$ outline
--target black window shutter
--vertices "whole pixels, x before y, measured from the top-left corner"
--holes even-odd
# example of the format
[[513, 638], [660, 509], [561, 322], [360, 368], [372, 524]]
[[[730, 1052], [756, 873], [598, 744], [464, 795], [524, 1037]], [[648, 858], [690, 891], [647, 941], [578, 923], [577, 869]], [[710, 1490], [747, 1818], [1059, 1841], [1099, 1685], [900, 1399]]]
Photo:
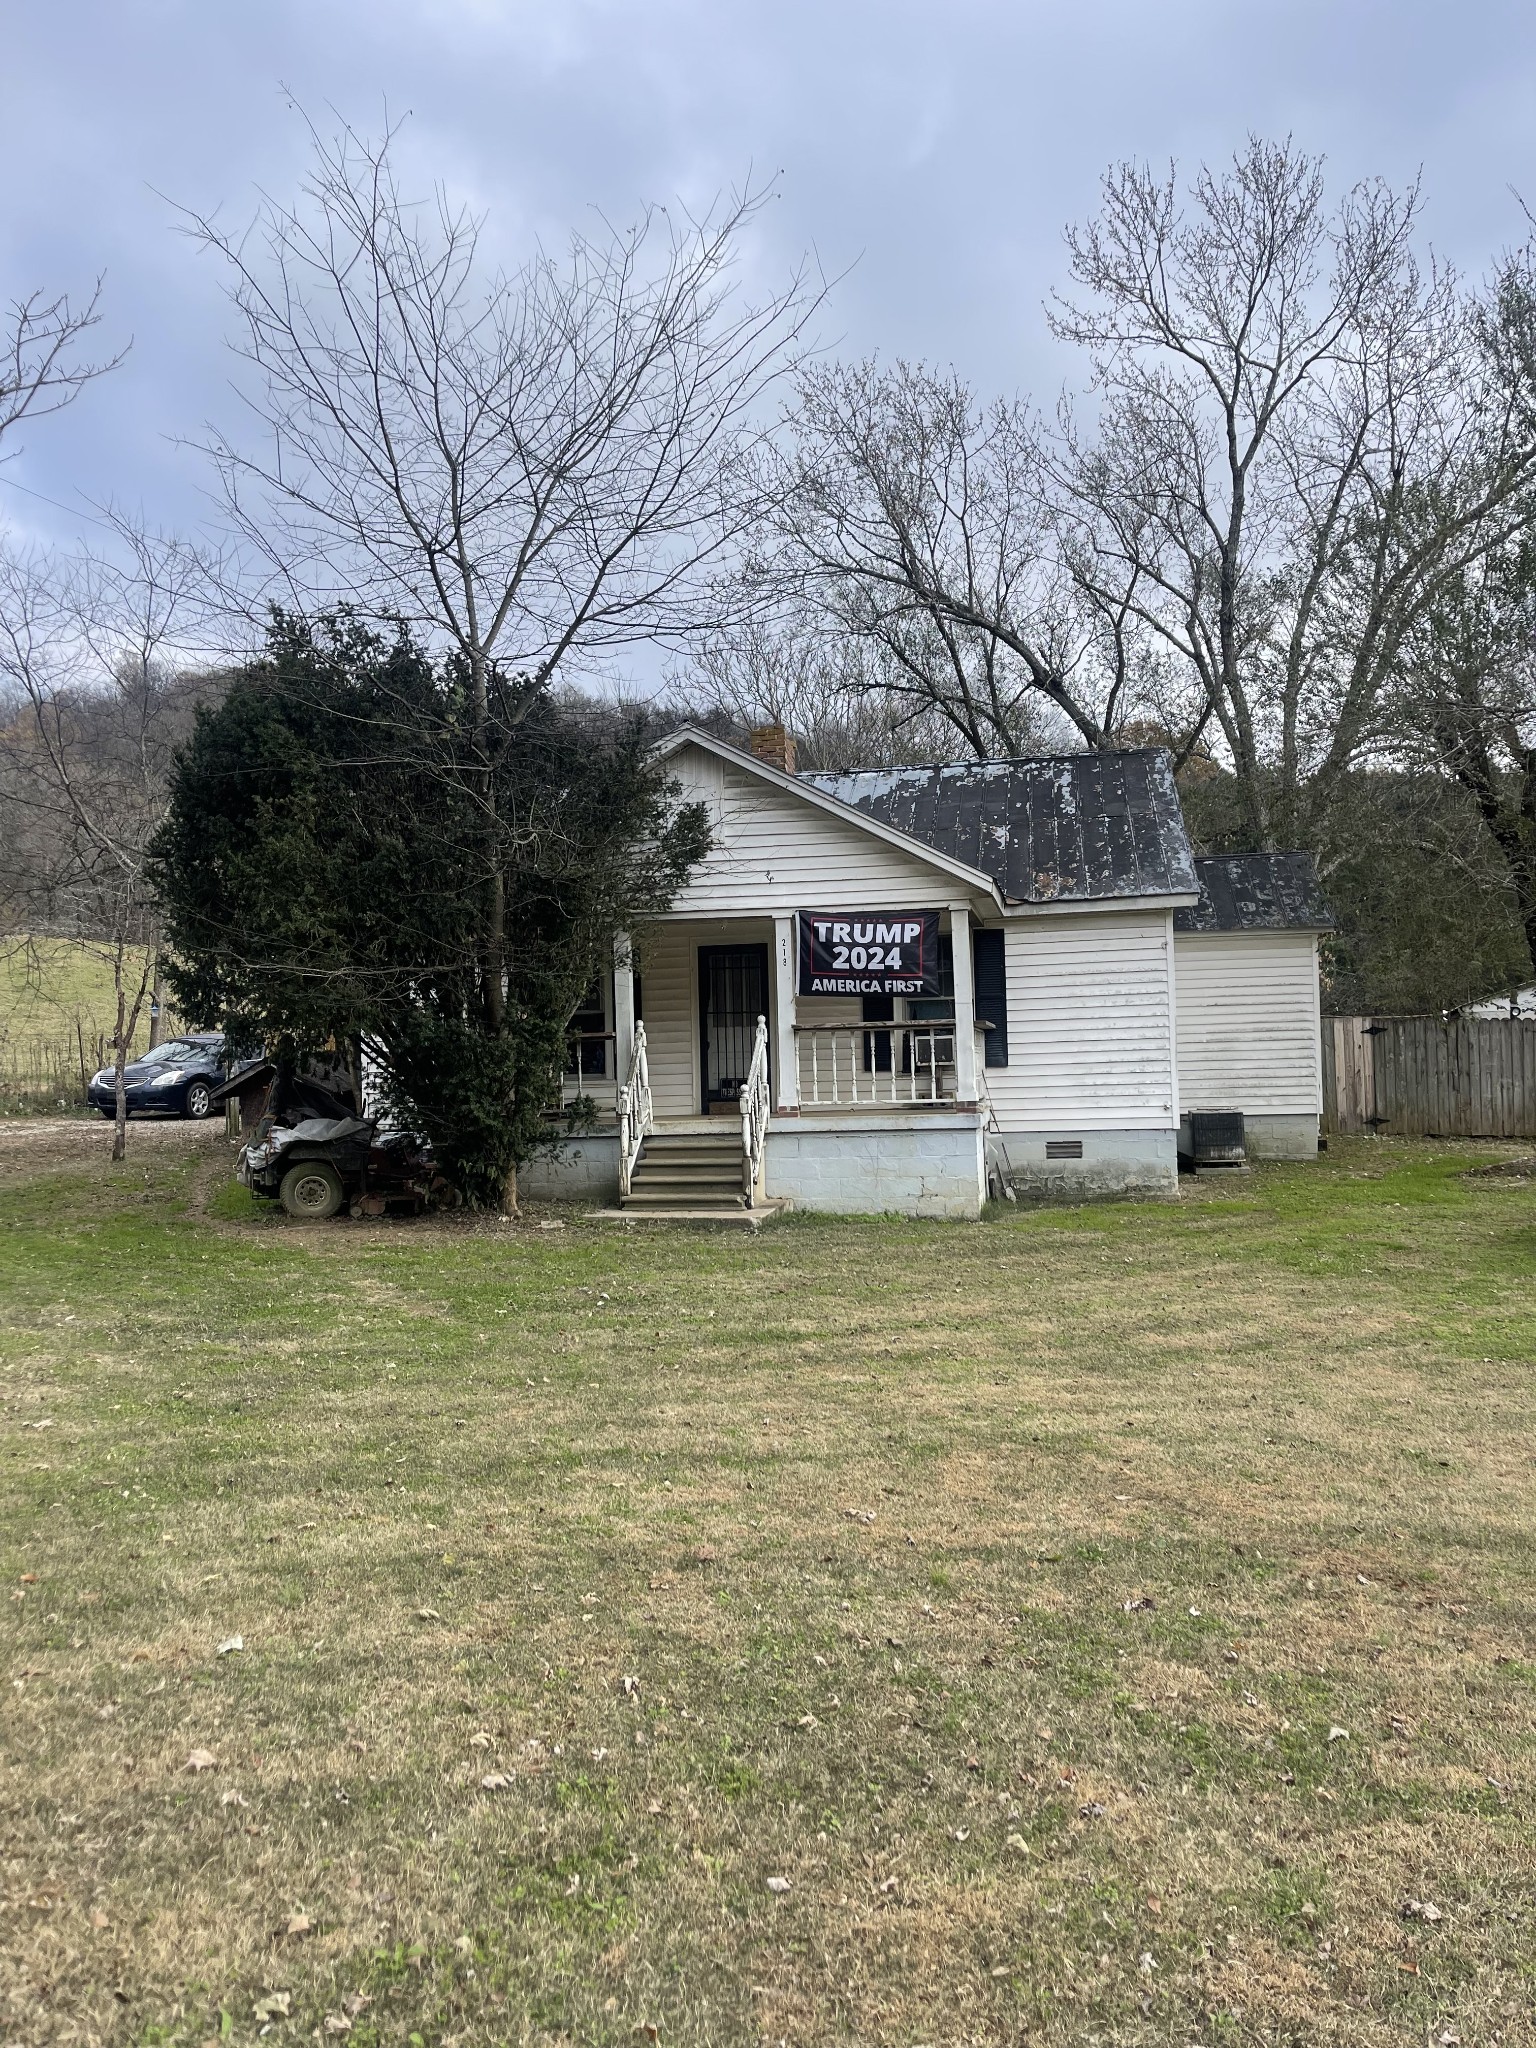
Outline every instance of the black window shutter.
[[984, 1066], [991, 1068], [1005, 1068], [1009, 1064], [1004, 932], [1000, 929], [976, 929], [973, 934], [973, 967], [976, 1013], [978, 1020], [993, 1027], [984, 1032]]

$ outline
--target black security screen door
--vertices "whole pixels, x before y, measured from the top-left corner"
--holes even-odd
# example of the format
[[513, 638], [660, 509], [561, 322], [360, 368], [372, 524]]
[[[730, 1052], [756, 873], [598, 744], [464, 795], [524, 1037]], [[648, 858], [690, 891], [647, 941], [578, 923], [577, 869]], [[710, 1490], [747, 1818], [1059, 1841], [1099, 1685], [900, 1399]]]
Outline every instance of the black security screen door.
[[703, 947], [699, 953], [703, 1109], [707, 1115], [716, 1104], [736, 1102], [747, 1079], [753, 1052], [758, 1017], [767, 1014], [768, 978], [768, 952], [765, 944], [735, 948]]

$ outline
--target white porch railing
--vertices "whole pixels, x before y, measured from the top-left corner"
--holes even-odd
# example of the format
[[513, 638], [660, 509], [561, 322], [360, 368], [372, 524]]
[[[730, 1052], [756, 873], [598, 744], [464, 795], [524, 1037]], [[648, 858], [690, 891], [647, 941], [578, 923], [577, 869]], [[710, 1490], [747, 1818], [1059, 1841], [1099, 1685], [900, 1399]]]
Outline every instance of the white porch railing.
[[[930, 1023], [816, 1024], [795, 1026], [796, 1053], [801, 1107], [946, 1105], [958, 1101], [954, 1022], [945, 1020]], [[978, 1068], [981, 1060], [981, 1032], [978, 1027]]]
[[653, 1112], [648, 1070], [645, 1025], [638, 1020], [634, 1027], [634, 1040], [628, 1076], [620, 1089], [618, 1099], [619, 1171], [621, 1197], [627, 1197], [631, 1191], [632, 1175], [645, 1138], [653, 1129]]
[[740, 1095], [742, 1138], [743, 1199], [746, 1207], [752, 1208], [761, 1173], [766, 1133], [771, 1104], [768, 1027], [766, 1017], [757, 1017], [753, 1052], [748, 1074]]

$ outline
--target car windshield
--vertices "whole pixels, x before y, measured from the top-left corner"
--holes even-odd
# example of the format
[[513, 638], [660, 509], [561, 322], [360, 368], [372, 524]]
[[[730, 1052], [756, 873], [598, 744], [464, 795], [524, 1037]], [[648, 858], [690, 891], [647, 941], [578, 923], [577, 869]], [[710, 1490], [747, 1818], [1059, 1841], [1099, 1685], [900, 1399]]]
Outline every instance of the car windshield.
[[193, 1040], [182, 1038], [167, 1041], [155, 1049], [144, 1054], [133, 1063], [140, 1067], [160, 1067], [183, 1063], [200, 1054], [204, 1049]]

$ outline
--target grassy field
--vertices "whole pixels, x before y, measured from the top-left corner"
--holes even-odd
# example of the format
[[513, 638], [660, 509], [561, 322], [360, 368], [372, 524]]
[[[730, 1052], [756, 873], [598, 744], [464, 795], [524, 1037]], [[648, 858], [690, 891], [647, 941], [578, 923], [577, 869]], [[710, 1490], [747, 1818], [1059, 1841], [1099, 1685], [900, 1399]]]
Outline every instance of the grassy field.
[[13, 1124], [0, 1131], [0, 1326], [7, 1699], [0, 1764], [0, 2042], [702, 2043], [1515, 2044], [1535, 2041], [1536, 1187], [1464, 1175], [1488, 1150], [1363, 1144], [1178, 1204], [1015, 1214], [975, 1227], [786, 1218], [755, 1239], [554, 1223], [295, 1226], [250, 1208], [206, 1128], [134, 1128], [127, 1167], [108, 1168], [99, 1131]]
[[[110, 950], [63, 940], [0, 936], [0, 1115], [57, 1111], [83, 1100], [83, 1079], [111, 1056], [107, 1044], [116, 1028], [116, 1001]], [[133, 1050], [148, 1044], [149, 1017], [146, 1003], [134, 1034]], [[131, 965], [136, 990], [143, 954], [134, 954]], [[176, 1020], [167, 1018], [167, 1036]]]

